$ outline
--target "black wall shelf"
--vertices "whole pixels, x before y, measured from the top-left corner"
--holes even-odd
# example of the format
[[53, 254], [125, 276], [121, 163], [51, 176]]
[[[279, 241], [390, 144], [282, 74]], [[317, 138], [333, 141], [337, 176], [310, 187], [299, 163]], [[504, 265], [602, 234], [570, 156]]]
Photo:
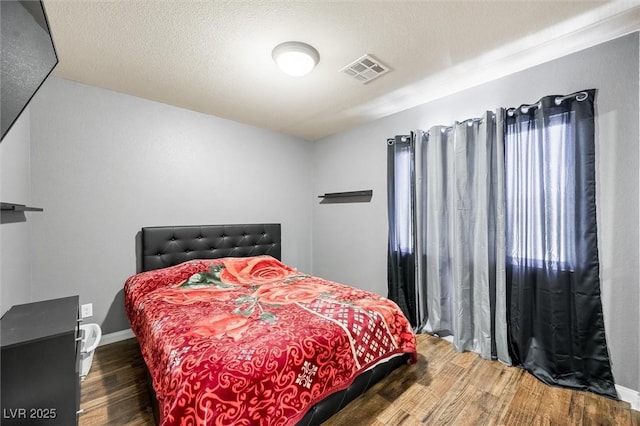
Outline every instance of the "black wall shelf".
[[16, 212], [33, 211], [39, 211], [39, 212], [43, 211], [43, 208], [34, 207], [30, 207], [22, 204], [9, 203], [1, 202], [0, 205], [0, 210], [3, 211], [12, 211]]
[[318, 198], [328, 199], [333, 198], [357, 197], [371, 197], [374, 191], [370, 190], [364, 190], [362, 191], [352, 191], [344, 192], [326, 193], [323, 195], [318, 196]]
[[317, 197], [323, 200], [319, 203], [339, 203], [362, 202], [368, 202], [372, 199], [373, 190], [364, 190], [360, 191], [349, 191], [343, 192], [325, 193], [324, 195], [320, 195]]

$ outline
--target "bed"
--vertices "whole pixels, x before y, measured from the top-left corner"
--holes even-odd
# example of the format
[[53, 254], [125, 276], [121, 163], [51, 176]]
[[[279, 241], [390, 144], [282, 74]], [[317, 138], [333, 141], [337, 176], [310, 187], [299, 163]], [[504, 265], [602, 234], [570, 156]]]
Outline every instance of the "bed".
[[280, 224], [143, 227], [138, 243], [139, 272], [126, 281], [124, 287], [126, 312], [147, 366], [152, 387], [156, 421], [163, 426], [183, 424], [218, 425], [313, 425], [320, 424], [393, 370], [416, 360], [415, 337], [408, 321], [394, 303], [377, 295], [303, 273], [281, 262]]

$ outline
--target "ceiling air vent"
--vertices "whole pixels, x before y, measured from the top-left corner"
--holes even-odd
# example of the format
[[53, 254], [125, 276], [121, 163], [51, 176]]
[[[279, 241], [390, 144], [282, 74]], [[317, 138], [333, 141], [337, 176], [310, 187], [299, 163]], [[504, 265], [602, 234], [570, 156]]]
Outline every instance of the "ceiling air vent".
[[390, 71], [389, 67], [388, 67], [370, 55], [365, 55], [351, 63], [339, 71], [363, 83], [367, 83], [376, 78]]

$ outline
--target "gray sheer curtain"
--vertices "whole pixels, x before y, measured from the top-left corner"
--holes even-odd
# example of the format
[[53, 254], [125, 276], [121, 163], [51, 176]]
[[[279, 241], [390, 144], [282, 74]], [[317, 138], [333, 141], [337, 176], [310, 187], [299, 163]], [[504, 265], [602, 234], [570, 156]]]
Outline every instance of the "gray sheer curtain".
[[426, 133], [420, 133], [422, 142], [416, 146], [421, 158], [416, 167], [422, 179], [417, 181], [418, 227], [421, 232], [418, 247], [419, 259], [425, 259], [424, 272], [428, 318], [423, 331], [443, 335], [452, 334], [454, 347], [459, 351], [471, 350], [488, 359], [496, 358], [510, 365], [507, 337], [505, 282], [504, 209], [504, 181], [503, 150], [497, 147], [495, 115], [488, 111], [482, 118], [457, 122], [451, 127], [435, 126]]

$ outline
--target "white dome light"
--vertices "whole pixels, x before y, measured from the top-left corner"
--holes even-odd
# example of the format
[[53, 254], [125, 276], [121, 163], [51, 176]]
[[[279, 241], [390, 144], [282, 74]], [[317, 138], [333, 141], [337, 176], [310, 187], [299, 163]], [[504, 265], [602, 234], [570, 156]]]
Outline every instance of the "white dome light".
[[305, 43], [292, 41], [279, 44], [273, 49], [272, 56], [279, 68], [286, 74], [297, 77], [307, 75], [315, 66], [319, 61], [319, 54], [315, 48]]

